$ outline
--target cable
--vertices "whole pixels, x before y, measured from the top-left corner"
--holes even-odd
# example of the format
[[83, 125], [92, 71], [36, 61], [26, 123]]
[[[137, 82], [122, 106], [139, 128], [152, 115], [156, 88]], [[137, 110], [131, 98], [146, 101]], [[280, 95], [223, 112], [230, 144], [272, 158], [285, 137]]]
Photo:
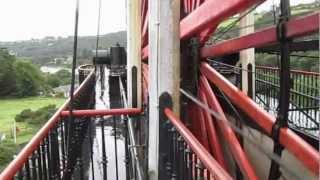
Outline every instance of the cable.
[[[257, 23], [251, 24], [245, 26], [239, 27], [234, 28], [229, 30], [228, 32], [232, 32], [238, 30], [240, 30], [248, 28], [255, 26], [263, 25], [267, 25], [272, 22], [274, 22], [273, 18], [272, 20], [271, 20], [264, 22]], [[222, 32], [218, 32], [213, 35], [218, 35], [224, 33]]]
[[101, 17], [101, 12], [102, 0], [99, 0], [98, 11], [98, 17], [97, 28], [96, 43], [96, 59], [98, 56], [99, 43], [100, 33]]
[[74, 121], [74, 117], [72, 112], [74, 107], [74, 100], [73, 93], [74, 95], [75, 77], [75, 73], [77, 57], [77, 52], [78, 34], [78, 30], [79, 12], [79, 0], [76, 1], [75, 20], [74, 39], [73, 49], [73, 53], [72, 70], [71, 84], [70, 91], [70, 99], [69, 110], [70, 114], [68, 124], [68, 128], [67, 145], [67, 149], [69, 149], [70, 139], [70, 126], [73, 121]]
[[[226, 121], [227, 124], [235, 131], [244, 138], [251, 144], [256, 147], [259, 151], [266, 155], [267, 157], [276, 162], [289, 174], [297, 179], [305, 179], [301, 175], [286, 167], [281, 161], [281, 157], [273, 153], [270, 153], [265, 150], [264, 149], [261, 145], [258, 144], [243, 132], [243, 130], [239, 128], [235, 125], [230, 122], [231, 121]], [[185, 96], [191, 100], [203, 109], [208, 112], [215, 117], [216, 120], [220, 120], [223, 121], [222, 117], [221, 117], [220, 113], [217, 112], [212, 110], [212, 109], [205, 104], [189, 93], [182, 89], [180, 89], [180, 92]], [[244, 126], [244, 127], [248, 128], [245, 126]]]
[[230, 24], [225, 28], [221, 29], [221, 31], [216, 33], [220, 34], [221, 32], [221, 35], [217, 37], [213, 40], [213, 43], [216, 42], [217, 39], [221, 39], [222, 36], [224, 36], [224, 34], [231, 30], [239, 21], [254, 10], [260, 5], [264, 2], [262, 1], [261, 1], [248, 11], [244, 14], [242, 15], [237, 19]]

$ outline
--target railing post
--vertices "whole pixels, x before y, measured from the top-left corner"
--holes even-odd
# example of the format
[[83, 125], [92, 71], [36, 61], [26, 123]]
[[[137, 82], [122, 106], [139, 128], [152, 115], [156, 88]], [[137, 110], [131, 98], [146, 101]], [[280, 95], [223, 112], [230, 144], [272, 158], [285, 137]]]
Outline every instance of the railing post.
[[162, 175], [159, 171], [162, 170], [159, 162], [162, 161], [161, 152], [161, 141], [160, 143], [161, 134], [160, 130], [161, 126], [161, 120], [159, 116], [159, 98], [165, 91], [172, 97], [173, 109], [175, 113], [179, 114], [180, 108], [180, 95], [179, 91], [180, 87], [180, 29], [180, 1], [166, 0], [149, 0], [149, 69], [149, 98], [149, 125], [148, 170], [149, 180], [156, 180], [161, 179]]
[[170, 162], [170, 151], [169, 146], [170, 148], [170, 143], [168, 140], [169, 138], [167, 129], [170, 129], [170, 126], [164, 113], [164, 109], [167, 108], [172, 108], [173, 104], [172, 105], [172, 100], [170, 94], [166, 93], [164, 93], [160, 96], [159, 101], [159, 164], [158, 162], [159, 168], [159, 176], [158, 176], [160, 180], [165, 179], [170, 179], [170, 175], [168, 173], [168, 169], [170, 172], [172, 165]]
[[[141, 21], [141, 13], [140, 0], [127, 0], [127, 50], [128, 54], [127, 59], [128, 57], [127, 64], [127, 81], [128, 103], [128, 107], [134, 107], [134, 103], [136, 103], [137, 107], [141, 107], [142, 94], [141, 93], [142, 87], [141, 82], [142, 84], [141, 77]], [[133, 75], [136, 75], [135, 79]]]
[[254, 88], [256, 86], [253, 86], [254, 82], [253, 83], [254, 78], [253, 73], [253, 66], [250, 62], [247, 66], [248, 73], [247, 71], [248, 76], [247, 74], [248, 80], [248, 86], [247, 95], [251, 98], [253, 99], [254, 98], [253, 94]]

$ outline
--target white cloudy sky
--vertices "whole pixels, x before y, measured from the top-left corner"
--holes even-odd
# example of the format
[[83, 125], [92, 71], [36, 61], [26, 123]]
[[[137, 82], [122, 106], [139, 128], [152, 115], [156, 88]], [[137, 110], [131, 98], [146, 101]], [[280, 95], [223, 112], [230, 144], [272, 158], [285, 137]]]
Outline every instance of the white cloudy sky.
[[[74, 12], [76, 0], [0, 0], [0, 21], [1, 25], [0, 30], [0, 41], [7, 41], [24, 40], [34, 38], [41, 38], [45, 36], [67, 36], [73, 34], [74, 24]], [[125, 29], [126, 19], [125, 20], [126, 14], [125, 0], [102, 0], [102, 16], [101, 33], [103, 34], [117, 31]], [[79, 35], [95, 35], [97, 28], [98, 0], [80, 0], [80, 14]], [[273, 1], [278, 2], [279, 0], [269, 0], [259, 9], [267, 9], [271, 5]], [[311, 2], [315, 0], [291, 0], [291, 4]]]

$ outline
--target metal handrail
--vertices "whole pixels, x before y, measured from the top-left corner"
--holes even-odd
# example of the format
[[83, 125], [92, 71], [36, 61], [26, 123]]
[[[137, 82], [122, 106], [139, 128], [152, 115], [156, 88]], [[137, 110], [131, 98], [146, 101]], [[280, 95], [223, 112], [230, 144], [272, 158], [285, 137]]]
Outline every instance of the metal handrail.
[[167, 108], [165, 108], [164, 112], [167, 117], [174, 127], [179, 133], [186, 142], [192, 151], [193, 151], [203, 164], [205, 168], [207, 168], [209, 172], [219, 180], [232, 179], [232, 178], [219, 164], [210, 154], [191, 132], [182, 122], [172, 111], [171, 109]]
[[[27, 161], [29, 156], [31, 156], [34, 151], [39, 147], [41, 143], [44, 139], [49, 133], [52, 128], [61, 120], [60, 115], [63, 110], [66, 110], [70, 102], [70, 98], [68, 98], [65, 102], [55, 113], [46, 123], [36, 134], [20, 152], [2, 172], [0, 175], [0, 179], [2, 180], [11, 179], [15, 176], [22, 167], [25, 162]], [[91, 71], [91, 72], [81, 84], [77, 89], [74, 94], [74, 98], [75, 97], [79, 96], [83, 89], [94, 76], [94, 71]]]
[[[141, 113], [142, 111], [141, 109], [137, 108], [130, 108], [126, 109], [120, 108], [122, 109], [105, 109], [87, 110], [74, 110], [72, 113], [73, 116], [76, 117], [81, 117], [85, 116], [89, 117], [98, 116], [117, 115], [136, 115]], [[63, 117], [69, 116], [70, 114], [70, 112], [68, 111], [62, 111], [60, 115]]]

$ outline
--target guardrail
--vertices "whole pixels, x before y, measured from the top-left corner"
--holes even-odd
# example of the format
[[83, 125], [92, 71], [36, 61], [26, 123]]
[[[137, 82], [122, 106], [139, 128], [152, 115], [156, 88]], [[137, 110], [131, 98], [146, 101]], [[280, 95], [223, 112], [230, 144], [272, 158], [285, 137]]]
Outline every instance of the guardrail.
[[[84, 138], [82, 134], [86, 131], [85, 120], [81, 119], [75, 119], [71, 123], [68, 118], [62, 118], [60, 115], [63, 110], [67, 110], [70, 102], [69, 98], [55, 113], [47, 122], [20, 152], [16, 157], [4, 170], [0, 175], [0, 180], [14, 179], [12, 178], [23, 179], [60, 179], [67, 174], [71, 174], [72, 171], [78, 160], [79, 153], [78, 148], [70, 148], [76, 144], [81, 144]], [[92, 91], [95, 77], [93, 70], [87, 77], [86, 77], [74, 94], [75, 100], [75, 109], [89, 108], [92, 104], [92, 100], [89, 95]]]
[[232, 179], [230, 175], [219, 164], [206, 149], [197, 139], [192, 133], [172, 111], [171, 109], [165, 107], [164, 113], [167, 117], [169, 121], [166, 123], [165, 130], [167, 145], [168, 146], [162, 147], [167, 149], [167, 167], [163, 167], [167, 169], [167, 175], [168, 179], [191, 179], [189, 180], [198, 179], [217, 179], [221, 180]]
[[[288, 116], [288, 120], [289, 126], [311, 137], [316, 138], [319, 136], [320, 110], [319, 111], [320, 93], [319, 87], [320, 83], [320, 73], [297, 70], [291, 70], [290, 73], [291, 84], [290, 95], [290, 104]], [[275, 116], [277, 115], [278, 107], [279, 106], [280, 86], [279, 68], [263, 66], [256, 66], [254, 71], [252, 70], [246, 70], [241, 67], [234, 66], [212, 60], [208, 61], [212, 67], [231, 81], [236, 86], [241, 90], [242, 82], [242, 75], [243, 71], [246, 71], [252, 82], [248, 78], [248, 84], [251, 84], [252, 90], [250, 91], [256, 93], [250, 97], [257, 103], [268, 112]], [[255, 82], [253, 87], [252, 78]]]
[[[290, 126], [306, 133], [315, 137], [318, 137], [319, 133], [320, 113], [319, 107], [320, 97], [320, 93], [319, 89], [320, 81], [320, 73], [313, 72], [309, 72], [297, 70], [291, 70], [290, 73], [291, 84], [290, 95], [290, 103], [288, 119]], [[280, 71], [279, 68], [262, 66], [256, 66], [255, 71], [255, 101], [260, 105], [267, 111], [276, 114], [279, 105], [280, 81], [279, 75]]]

